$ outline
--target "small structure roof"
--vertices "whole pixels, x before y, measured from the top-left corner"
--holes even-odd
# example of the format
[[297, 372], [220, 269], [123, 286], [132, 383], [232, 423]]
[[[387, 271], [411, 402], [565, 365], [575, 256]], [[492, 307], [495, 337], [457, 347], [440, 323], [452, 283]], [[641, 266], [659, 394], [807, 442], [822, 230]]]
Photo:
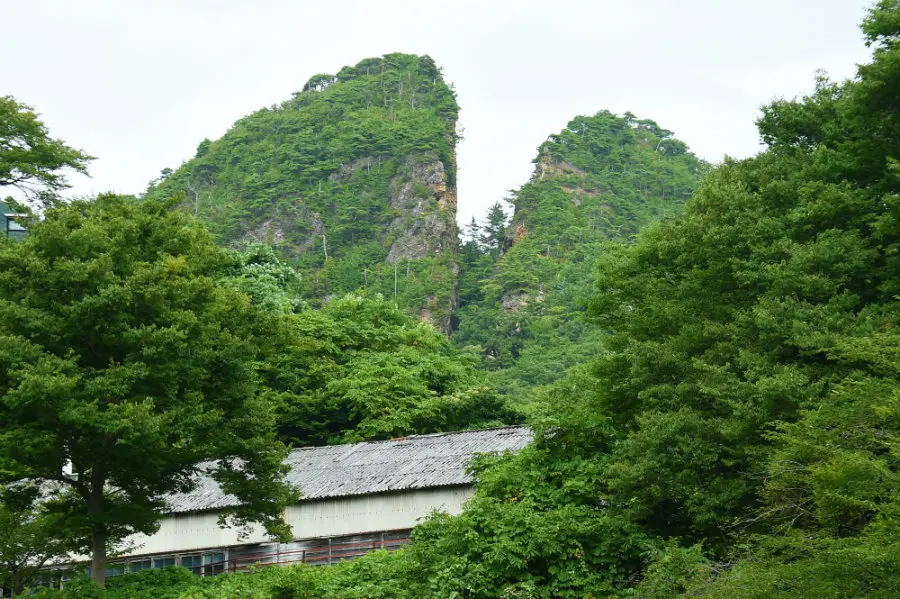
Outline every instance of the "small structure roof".
[[[285, 461], [290, 468], [285, 481], [301, 490], [302, 501], [421, 489], [468, 485], [473, 481], [466, 467], [477, 454], [519, 451], [533, 439], [528, 427], [514, 426], [499, 428], [412, 436], [386, 441], [363, 442], [354, 444], [293, 449]], [[235, 505], [238, 499], [223, 493], [216, 482], [207, 476], [202, 476], [193, 492], [173, 495], [167, 499], [171, 514], [219, 509]]]

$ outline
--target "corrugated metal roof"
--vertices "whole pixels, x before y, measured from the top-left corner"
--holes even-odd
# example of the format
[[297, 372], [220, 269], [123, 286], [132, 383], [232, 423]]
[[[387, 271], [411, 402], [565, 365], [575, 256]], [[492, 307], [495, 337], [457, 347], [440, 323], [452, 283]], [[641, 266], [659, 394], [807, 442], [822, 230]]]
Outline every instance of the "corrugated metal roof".
[[[501, 428], [412, 436], [400, 439], [331, 446], [293, 449], [285, 461], [290, 468], [285, 480], [301, 490], [303, 500], [332, 498], [398, 491], [464, 485], [472, 482], [465, 468], [476, 454], [522, 450], [532, 439], [532, 432], [526, 427], [505, 427]], [[216, 482], [204, 475], [191, 493], [171, 495], [167, 500], [172, 513], [212, 510], [235, 505], [237, 499], [223, 493]]]

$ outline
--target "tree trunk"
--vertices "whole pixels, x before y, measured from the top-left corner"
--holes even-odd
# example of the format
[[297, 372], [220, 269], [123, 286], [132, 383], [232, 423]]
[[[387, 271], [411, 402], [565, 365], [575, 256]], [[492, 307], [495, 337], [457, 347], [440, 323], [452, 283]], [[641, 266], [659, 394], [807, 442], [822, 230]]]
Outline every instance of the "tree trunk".
[[88, 515], [92, 521], [91, 544], [91, 579], [101, 587], [105, 587], [106, 552], [107, 542], [107, 526], [102, 520], [104, 508], [105, 475], [100, 468], [95, 467], [91, 476], [91, 489], [87, 504]]
[[12, 597], [16, 597], [20, 595], [24, 590], [27, 579], [24, 575], [20, 575], [19, 571], [12, 571]]
[[107, 536], [106, 526], [101, 523], [94, 523], [92, 533], [92, 550], [91, 573], [91, 579], [101, 587], [105, 587], [106, 546]]

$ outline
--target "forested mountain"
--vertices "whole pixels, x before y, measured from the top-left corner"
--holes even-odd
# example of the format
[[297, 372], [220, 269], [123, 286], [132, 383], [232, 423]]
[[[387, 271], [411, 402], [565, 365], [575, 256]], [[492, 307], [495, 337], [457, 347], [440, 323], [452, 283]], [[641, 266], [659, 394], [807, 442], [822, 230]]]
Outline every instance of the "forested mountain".
[[466, 240], [461, 249], [460, 308], [453, 340], [460, 346], [474, 346], [483, 354], [482, 367], [496, 372], [493, 379], [507, 394], [521, 395], [560, 376], [566, 369], [596, 353], [603, 330], [586, 325], [583, 315], [592, 287], [594, 263], [611, 242], [628, 242], [642, 226], [679, 213], [707, 170], [707, 165], [687, 150], [687, 145], [651, 120], [640, 120], [630, 113], [620, 116], [604, 111], [591, 116], [576, 116], [562, 132], [550, 136], [538, 149], [533, 177], [510, 198], [515, 210], [508, 224], [499, 203], [494, 206], [482, 224], [472, 222], [466, 229]]
[[[365, 290], [393, 299], [400, 308], [457, 336], [457, 346], [480, 346], [489, 370], [510, 367], [534, 333], [521, 320], [553, 314], [542, 326], [557, 330], [578, 308], [591, 263], [605, 241], [628, 239], [643, 225], [677, 211], [694, 188], [705, 167], [682, 143], [652, 121], [602, 112], [590, 117], [578, 117], [540, 146], [532, 179], [515, 193], [513, 221], [509, 226], [498, 204], [485, 231], [470, 230], [470, 241], [462, 246], [462, 273], [457, 265], [455, 154], [457, 107], [453, 93], [430, 57], [392, 54], [343, 68], [337, 75], [317, 74], [290, 100], [240, 119], [219, 141], [203, 140], [195, 157], [173, 172], [167, 169], [148, 191], [148, 199], [162, 199], [184, 193], [183, 209], [196, 215], [224, 245], [270, 244], [300, 270], [299, 294], [314, 307], [347, 292]], [[463, 309], [457, 314], [457, 285], [461, 285]], [[578, 331], [566, 331], [562, 337], [579, 337]]]
[[454, 253], [457, 247], [455, 157], [457, 106], [453, 90], [443, 81], [440, 70], [428, 56], [391, 54], [343, 68], [335, 75], [315, 74], [292, 99], [242, 118], [218, 141], [203, 140], [194, 157], [173, 172], [167, 168], [146, 194], [153, 200], [185, 193], [184, 209], [196, 215], [227, 247], [256, 242], [271, 244], [295, 262], [301, 274], [300, 294], [315, 307], [326, 298], [363, 288], [395, 299], [400, 307], [448, 331], [450, 315], [456, 303]]

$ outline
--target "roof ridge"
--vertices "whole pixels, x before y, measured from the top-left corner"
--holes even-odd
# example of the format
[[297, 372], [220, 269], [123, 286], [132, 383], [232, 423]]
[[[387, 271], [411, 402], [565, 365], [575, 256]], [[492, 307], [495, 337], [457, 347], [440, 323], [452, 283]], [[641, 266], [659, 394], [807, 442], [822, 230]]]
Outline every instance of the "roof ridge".
[[446, 431], [433, 433], [417, 434], [401, 438], [405, 440], [418, 438], [437, 437], [473, 433], [477, 433], [495, 431], [507, 429], [521, 429], [526, 430], [530, 428], [526, 425], [504, 425], [506, 426], [501, 426], [477, 429], [468, 429], [457, 431]]
[[364, 445], [377, 445], [381, 444], [406, 442], [417, 439], [445, 437], [468, 434], [491, 432], [503, 430], [517, 430], [528, 431], [531, 429], [526, 425], [507, 425], [502, 426], [478, 429], [469, 429], [457, 431], [448, 431], [411, 435], [389, 439], [380, 439], [350, 443], [346, 443], [331, 445], [323, 445], [299, 447], [291, 449], [291, 453], [295, 452], [315, 450], [322, 450], [328, 448], [349, 448], [354, 447], [352, 453]]

